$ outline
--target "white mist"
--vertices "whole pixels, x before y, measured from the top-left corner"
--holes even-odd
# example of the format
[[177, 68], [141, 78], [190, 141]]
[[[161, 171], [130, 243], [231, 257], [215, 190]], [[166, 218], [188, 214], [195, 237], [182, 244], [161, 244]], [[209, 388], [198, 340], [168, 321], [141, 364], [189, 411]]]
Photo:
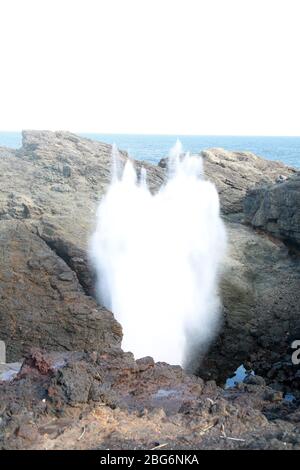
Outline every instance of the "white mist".
[[192, 363], [199, 353], [205, 349], [215, 333], [218, 325], [220, 306], [218, 295], [218, 272], [226, 244], [225, 230], [219, 214], [219, 199], [215, 186], [210, 182], [204, 180], [202, 160], [199, 156], [182, 155], [182, 145], [178, 141], [170, 152], [168, 180], [156, 195], [152, 195], [147, 186], [147, 176], [144, 169], [138, 179], [132, 161], [127, 161], [123, 170], [115, 146], [113, 150], [113, 174], [110, 188], [100, 203], [97, 215], [97, 226], [90, 245], [91, 256], [97, 271], [99, 299], [112, 312], [123, 327], [123, 349], [132, 351], [136, 358], [151, 355], [155, 360], [186, 366]]

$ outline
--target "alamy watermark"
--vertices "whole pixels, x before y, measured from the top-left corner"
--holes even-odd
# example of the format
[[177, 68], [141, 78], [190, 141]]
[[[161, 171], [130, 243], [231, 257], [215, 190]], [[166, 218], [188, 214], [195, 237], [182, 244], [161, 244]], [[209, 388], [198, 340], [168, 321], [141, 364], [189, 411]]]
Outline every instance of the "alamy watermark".
[[300, 363], [300, 340], [294, 340], [291, 345], [291, 348], [295, 350], [292, 355], [292, 363], [295, 365], [299, 365]]

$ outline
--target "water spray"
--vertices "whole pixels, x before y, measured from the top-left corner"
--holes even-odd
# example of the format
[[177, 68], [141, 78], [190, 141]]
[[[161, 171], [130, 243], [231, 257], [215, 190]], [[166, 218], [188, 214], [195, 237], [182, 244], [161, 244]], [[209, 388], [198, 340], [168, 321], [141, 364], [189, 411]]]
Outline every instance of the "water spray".
[[181, 144], [178, 140], [169, 153], [167, 181], [154, 196], [148, 190], [146, 169], [142, 169], [138, 178], [133, 162], [128, 159], [124, 166], [114, 145], [112, 155], [112, 177], [110, 186], [100, 203], [97, 214], [97, 225], [91, 240], [90, 251], [97, 273], [97, 289], [100, 302], [111, 311], [122, 325], [124, 334], [122, 348], [133, 352], [136, 358], [151, 355], [157, 361], [163, 361], [188, 367], [208, 345], [218, 329], [220, 310], [220, 302], [218, 294], [218, 283], [220, 268], [226, 245], [226, 235], [220, 213], [218, 193], [214, 185], [204, 178], [202, 157], [183, 153]]

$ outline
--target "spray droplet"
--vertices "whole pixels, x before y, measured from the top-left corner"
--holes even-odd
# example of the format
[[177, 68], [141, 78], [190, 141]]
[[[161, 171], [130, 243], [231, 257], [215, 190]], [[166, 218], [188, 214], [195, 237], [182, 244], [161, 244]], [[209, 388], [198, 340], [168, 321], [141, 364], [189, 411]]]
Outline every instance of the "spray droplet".
[[137, 181], [137, 175], [134, 167], [132, 162], [129, 160], [128, 160], [125, 165], [122, 177], [122, 181], [124, 184], [131, 185], [135, 185]]
[[180, 158], [184, 155], [182, 143], [178, 138], [174, 146], [170, 149], [169, 153], [168, 166], [168, 177], [170, 178], [174, 177], [177, 173], [180, 165]]

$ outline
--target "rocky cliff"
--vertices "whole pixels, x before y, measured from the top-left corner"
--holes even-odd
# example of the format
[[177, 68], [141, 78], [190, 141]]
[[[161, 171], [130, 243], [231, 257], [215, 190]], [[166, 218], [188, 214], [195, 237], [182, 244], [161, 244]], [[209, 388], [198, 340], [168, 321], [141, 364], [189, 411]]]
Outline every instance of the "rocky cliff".
[[300, 247], [300, 173], [289, 179], [284, 179], [276, 184], [272, 185], [264, 185], [260, 187], [252, 189], [248, 189], [244, 203], [245, 221], [250, 224], [255, 228], [261, 229], [281, 239], [290, 245], [294, 244], [295, 246]]
[[[120, 349], [122, 329], [111, 313], [99, 306], [94, 298], [94, 278], [86, 252], [88, 239], [92, 229], [97, 202], [107, 187], [110, 176], [110, 146], [63, 132], [25, 131], [23, 135], [23, 146], [17, 150], [0, 148], [0, 339], [6, 341], [9, 362], [26, 358], [21, 371], [14, 381], [0, 384], [0, 400], [1, 406], [0, 441], [3, 448], [108, 448], [148, 447], [162, 444], [169, 448], [193, 447], [222, 448], [299, 447], [300, 440], [296, 424], [299, 412], [297, 402], [286, 403], [282, 394], [291, 390], [297, 398], [300, 385], [299, 369], [291, 364], [290, 343], [299, 330], [300, 268], [297, 254], [290, 255], [288, 243], [298, 243], [299, 225], [299, 189], [297, 171], [276, 162], [270, 162], [249, 153], [212, 149], [202, 152], [206, 174], [217, 186], [230, 243], [220, 290], [224, 306], [222, 330], [207, 355], [199, 360], [199, 378], [186, 375], [180, 368], [154, 363], [150, 358], [137, 361]], [[224, 381], [241, 363], [265, 377], [231, 390], [223, 390]], [[151, 190], [156, 192], [165, 179], [165, 162], [157, 166], [136, 162], [138, 169], [145, 165]], [[220, 387], [204, 380], [216, 379]], [[122, 151], [121, 158], [125, 160], [129, 156]]]
[[[219, 148], [214, 148], [200, 152], [204, 162], [205, 173], [208, 179], [214, 182], [218, 190], [220, 198], [222, 210], [224, 214], [239, 215], [243, 214], [245, 196], [247, 191], [256, 187], [273, 183], [284, 180], [296, 174], [296, 170], [279, 162], [271, 161], [266, 160], [250, 152], [232, 152]], [[158, 164], [161, 168], [165, 169], [167, 165], [167, 158], [163, 158]]]

